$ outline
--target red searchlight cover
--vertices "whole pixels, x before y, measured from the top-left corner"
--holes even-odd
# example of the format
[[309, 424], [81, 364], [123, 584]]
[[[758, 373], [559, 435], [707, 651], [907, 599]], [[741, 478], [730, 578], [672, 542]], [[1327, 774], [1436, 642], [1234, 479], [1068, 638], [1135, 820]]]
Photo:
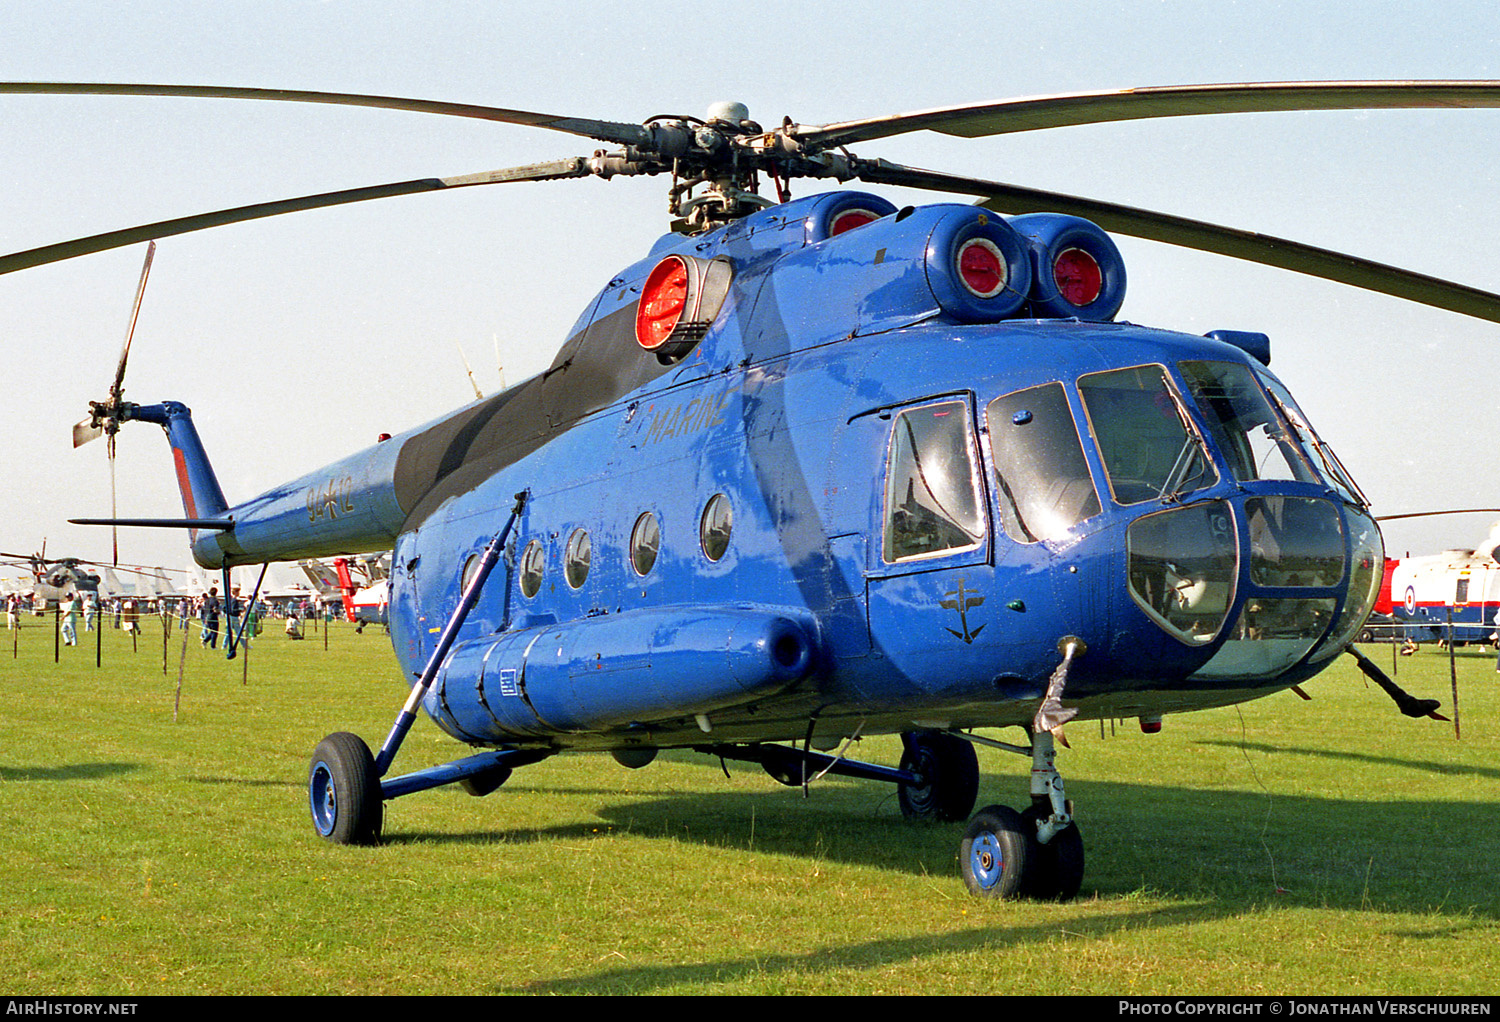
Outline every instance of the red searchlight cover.
[[706, 333], [721, 309], [733, 276], [732, 265], [724, 258], [707, 260], [691, 256], [674, 254], [665, 257], [652, 269], [643, 286], [636, 317], [636, 337], [642, 348], [664, 359], [675, 359], [686, 355]]

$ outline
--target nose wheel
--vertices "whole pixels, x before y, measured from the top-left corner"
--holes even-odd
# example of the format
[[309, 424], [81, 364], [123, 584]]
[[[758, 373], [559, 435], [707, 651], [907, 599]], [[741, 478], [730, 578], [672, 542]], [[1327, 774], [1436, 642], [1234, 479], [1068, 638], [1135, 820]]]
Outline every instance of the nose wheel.
[[1009, 807], [993, 805], [980, 810], [970, 821], [960, 845], [959, 860], [964, 881], [970, 892], [976, 896], [1006, 900], [1021, 896], [1025, 879], [1031, 871], [1029, 860], [1030, 844], [1024, 830], [1021, 816]]
[[[1080, 833], [1076, 822], [1072, 822], [1064, 829], [1055, 833], [1049, 842], [1042, 844], [1033, 837], [1034, 846], [1028, 860], [1030, 875], [1024, 887], [1026, 897], [1038, 900], [1068, 901], [1075, 897], [1080, 889], [1084, 870], [1084, 851]], [[1034, 805], [1021, 814], [1024, 830], [1034, 836], [1051, 815], [1050, 807]]]

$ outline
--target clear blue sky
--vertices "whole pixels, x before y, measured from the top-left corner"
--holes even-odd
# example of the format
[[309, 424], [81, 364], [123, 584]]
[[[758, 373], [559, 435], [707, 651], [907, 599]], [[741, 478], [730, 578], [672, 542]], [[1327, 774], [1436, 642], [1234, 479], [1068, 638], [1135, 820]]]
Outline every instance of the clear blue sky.
[[[444, 99], [627, 121], [739, 99], [763, 122], [820, 123], [1008, 96], [1194, 82], [1380, 78], [1500, 78], [1500, 9], [1491, 3], [1110, 2], [913, 4], [701, 3], [86, 2], [9, 0], [0, 23], [0, 78], [293, 87]], [[494, 337], [511, 383], [543, 368], [587, 299], [666, 227], [663, 182], [647, 179], [500, 186], [370, 203], [210, 231], [161, 243], [136, 336], [126, 396], [189, 403], [232, 503], [471, 399], [458, 344], [487, 392], [495, 388]], [[1251, 115], [1087, 127], [969, 142], [922, 134], [857, 147], [872, 156], [1143, 206], [1306, 241], [1500, 291], [1499, 110]], [[522, 128], [398, 113], [290, 105], [155, 99], [0, 97], [0, 250], [8, 252], [98, 231], [248, 202], [409, 178], [463, 173], [588, 152], [584, 140]], [[1273, 364], [1382, 512], [1500, 504], [1500, 422], [1495, 383], [1500, 327], [1264, 268], [1123, 239], [1132, 286], [1122, 318], [1196, 333], [1224, 327], [1270, 333]], [[68, 430], [108, 388], [143, 255], [141, 247], [0, 277], [0, 477], [10, 498], [0, 513], [0, 547], [108, 558], [108, 532], [64, 525], [65, 518], [109, 511], [103, 443], [72, 451]], [[140, 426], [121, 435], [120, 513], [177, 515], [181, 511], [161, 434]], [[1472, 544], [1496, 515], [1388, 527], [1392, 553]], [[180, 536], [125, 535], [121, 559], [180, 566], [187, 556]], [[886, 190], [900, 203], [940, 198]]]

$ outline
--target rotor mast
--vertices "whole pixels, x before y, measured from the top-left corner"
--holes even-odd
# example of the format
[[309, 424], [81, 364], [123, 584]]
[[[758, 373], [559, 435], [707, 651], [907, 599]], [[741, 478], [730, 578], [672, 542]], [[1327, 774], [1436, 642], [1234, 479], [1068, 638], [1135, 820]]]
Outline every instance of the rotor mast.
[[[719, 227], [790, 198], [789, 180], [799, 177], [834, 177], [844, 182], [856, 176], [856, 161], [847, 154], [806, 154], [794, 134], [795, 127], [788, 118], [780, 128], [769, 132], [751, 118], [745, 104], [729, 101], [712, 104], [704, 119], [683, 115], [657, 115], [644, 121], [640, 140], [616, 152], [597, 151], [585, 161], [588, 173], [602, 177], [670, 173], [674, 180], [667, 197], [674, 232], [694, 234]], [[775, 199], [759, 195], [762, 171], [770, 175], [778, 189]]]

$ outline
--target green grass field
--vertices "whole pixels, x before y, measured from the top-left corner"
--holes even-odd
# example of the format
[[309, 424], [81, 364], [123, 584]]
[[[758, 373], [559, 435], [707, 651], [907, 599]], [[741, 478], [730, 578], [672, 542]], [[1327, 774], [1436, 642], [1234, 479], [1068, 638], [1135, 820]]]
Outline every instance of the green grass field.
[[[0, 632], [0, 797], [0, 985], [11, 994], [665, 993], [968, 994], [1495, 994], [1500, 987], [1500, 900], [1495, 877], [1500, 794], [1500, 693], [1493, 655], [1459, 652], [1461, 741], [1450, 724], [1405, 719], [1346, 659], [1307, 686], [1312, 703], [1288, 692], [1238, 708], [1168, 718], [1161, 735], [1142, 735], [1133, 722], [1071, 724], [1060, 760], [1089, 861], [1081, 897], [1068, 905], [978, 902], [966, 894], [955, 865], [962, 825], [920, 826], [902, 821], [892, 788], [868, 782], [825, 779], [805, 799], [754, 768], [672, 753], [635, 772], [604, 756], [563, 756], [525, 769], [483, 800], [450, 786], [387, 803], [386, 842], [375, 848], [332, 847], [314, 835], [306, 804], [307, 757], [323, 734], [350, 729], [378, 746], [405, 696], [385, 636], [341, 624], [294, 644], [271, 628], [253, 650], [248, 671], [188, 644], [180, 711], [173, 720], [181, 632], [172, 634], [164, 676], [160, 624], [152, 618], [137, 652], [123, 633], [106, 632], [103, 670], [95, 669], [93, 634], [54, 665], [51, 621], [27, 618], [13, 659], [11, 632]], [[1024, 803], [1029, 763], [1020, 757], [981, 749], [982, 802]], [[1450, 708], [1447, 655], [1432, 649], [1399, 663], [1399, 683]], [[467, 753], [422, 720], [394, 767], [402, 773]], [[900, 743], [884, 738], [860, 742], [854, 756], [894, 764]], [[1366, 648], [1389, 671], [1389, 646]]]

